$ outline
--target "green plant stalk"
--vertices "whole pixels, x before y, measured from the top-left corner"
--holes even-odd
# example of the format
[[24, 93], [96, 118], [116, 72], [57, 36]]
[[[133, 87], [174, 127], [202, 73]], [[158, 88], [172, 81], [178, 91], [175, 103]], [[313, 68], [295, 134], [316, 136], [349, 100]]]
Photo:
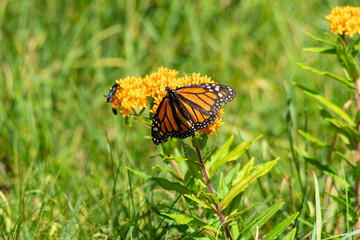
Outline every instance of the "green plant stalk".
[[[207, 171], [201, 155], [200, 148], [197, 146], [195, 146], [199, 161], [205, 178], [205, 181], [209, 190], [210, 193], [213, 194], [215, 194], [214, 193]], [[225, 219], [221, 208], [219, 204], [213, 201], [213, 203], [215, 206], [217, 211], [217, 215], [218, 215], [224, 227], [227, 237], [231, 240], [232, 240], [232, 237], [229, 229], [227, 224], [225, 223]]]
[[[358, 82], [356, 78], [354, 76], [353, 78], [356, 89], [356, 107], [357, 113], [360, 109], [360, 92]], [[359, 193], [359, 181], [357, 178], [355, 181], [355, 208], [358, 212], [359, 201], [358, 197]], [[357, 140], [356, 139], [355, 146], [355, 166], [357, 166], [359, 157], [359, 144]], [[355, 220], [355, 230], [359, 229], [359, 219], [358, 216]], [[356, 123], [356, 129], [358, 133], [359, 131], [360, 121]]]

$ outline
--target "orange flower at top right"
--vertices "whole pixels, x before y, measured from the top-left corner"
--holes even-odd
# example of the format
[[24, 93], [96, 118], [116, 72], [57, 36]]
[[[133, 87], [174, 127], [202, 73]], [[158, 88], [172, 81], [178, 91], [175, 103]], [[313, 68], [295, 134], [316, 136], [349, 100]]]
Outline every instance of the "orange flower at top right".
[[343, 7], [337, 7], [333, 8], [330, 14], [324, 18], [330, 22], [330, 31], [335, 32], [335, 34], [346, 35], [350, 35], [348, 36], [353, 37], [356, 33], [360, 33], [360, 8], [358, 7], [347, 6]]

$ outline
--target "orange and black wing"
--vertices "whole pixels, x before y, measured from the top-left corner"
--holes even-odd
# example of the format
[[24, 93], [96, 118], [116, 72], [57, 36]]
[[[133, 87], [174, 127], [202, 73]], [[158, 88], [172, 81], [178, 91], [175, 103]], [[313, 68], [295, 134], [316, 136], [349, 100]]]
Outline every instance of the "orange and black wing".
[[171, 90], [169, 89], [167, 94], [163, 99], [158, 108], [153, 119], [152, 128], [152, 136], [154, 143], [158, 145], [169, 137], [185, 138], [192, 135], [195, 130], [204, 128], [215, 121], [218, 115], [218, 111], [223, 102], [230, 102], [236, 95], [235, 90], [227, 86], [223, 85], [206, 83], [207, 84], [198, 84], [181, 87], [175, 90]]
[[222, 103], [226, 103], [232, 101], [236, 95], [236, 91], [230, 87], [224, 85], [208, 83], [203, 84], [198, 84], [186, 86], [176, 89], [176, 96], [178, 97], [183, 108], [185, 108], [189, 115], [195, 129], [201, 129], [206, 127], [213, 123], [217, 117], [219, 108], [222, 106]]
[[171, 98], [167, 95], [162, 101], [159, 106], [154, 116], [152, 124], [152, 134], [153, 142], [157, 145], [164, 141], [166, 142], [169, 137], [186, 138], [194, 133], [195, 129], [188, 115], [181, 106], [179, 106], [178, 102]]

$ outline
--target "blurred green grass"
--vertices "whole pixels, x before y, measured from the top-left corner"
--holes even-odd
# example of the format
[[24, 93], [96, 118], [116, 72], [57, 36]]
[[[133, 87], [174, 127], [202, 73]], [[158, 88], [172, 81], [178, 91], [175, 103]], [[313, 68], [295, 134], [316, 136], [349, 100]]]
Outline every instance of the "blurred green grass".
[[[237, 98], [225, 107], [224, 124], [217, 135], [210, 138], [211, 145], [224, 142], [234, 132], [239, 142], [264, 134], [262, 141], [249, 151], [249, 157], [254, 156], [259, 163], [280, 156], [278, 170], [274, 170], [248, 192], [248, 202], [271, 202], [283, 197], [288, 204], [281, 215], [296, 211], [302, 191], [291, 172], [292, 162], [285, 121], [287, 95], [292, 81], [300, 82], [343, 104], [350, 96], [335, 83], [300, 69], [295, 64], [300, 61], [322, 69], [339, 69], [334, 60], [323, 59], [313, 54], [302, 52], [302, 48], [314, 44], [306, 35], [306, 31], [318, 36], [328, 30], [329, 25], [324, 18], [335, 5], [349, 4], [344, 1], [307, 1], [303, 2], [279, 1], [161, 1], [14, 1], [2, 0], [0, 4], [0, 150], [1, 229], [4, 239], [9, 231], [12, 237], [21, 239], [58, 237], [64, 238], [105, 237], [126, 239], [133, 235], [139, 238], [150, 238], [161, 219], [152, 215], [150, 211], [169, 208], [159, 194], [152, 191], [157, 187], [128, 174], [126, 166], [146, 172], [155, 172], [150, 167], [163, 162], [156, 155], [160, 149], [143, 137], [151, 132], [136, 121], [130, 129], [121, 117], [112, 115], [110, 104], [105, 104], [103, 96], [115, 80], [129, 75], [144, 76], [163, 66], [179, 70], [181, 76], [195, 72], [210, 76], [217, 82], [231, 86], [238, 92]], [[316, 132], [324, 139], [330, 140], [332, 136], [322, 135], [326, 126], [318, 117], [316, 104], [303, 96], [302, 92], [292, 89], [290, 106], [293, 125], [291, 131], [297, 145], [306, 145], [296, 130], [306, 128], [311, 132]], [[294, 178], [294, 188], [284, 187], [284, 176]], [[308, 227], [305, 223], [299, 230], [299, 236], [305, 235]], [[294, 199], [289, 199], [288, 191], [293, 191]], [[312, 224], [310, 217], [302, 222]], [[282, 219], [274, 219], [274, 224]]]

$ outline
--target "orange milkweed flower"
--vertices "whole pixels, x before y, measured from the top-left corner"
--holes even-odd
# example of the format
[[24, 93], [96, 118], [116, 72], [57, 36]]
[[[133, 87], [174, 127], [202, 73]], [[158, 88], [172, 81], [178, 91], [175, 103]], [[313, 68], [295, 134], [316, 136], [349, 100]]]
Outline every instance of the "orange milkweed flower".
[[[150, 110], [150, 113], [155, 113], [161, 101], [167, 94], [165, 90], [166, 87], [173, 89], [187, 85], [203, 83], [216, 83], [209, 77], [194, 73], [192, 75], [179, 78], [177, 77], [179, 72], [175, 70], [170, 70], [164, 67], [160, 67], [157, 71], [143, 77], [145, 78], [130, 76], [114, 81], [119, 85], [112, 99], [112, 107], [120, 110], [124, 117], [129, 116], [134, 113], [136, 108], [140, 108], [140, 110], [147, 107], [153, 99], [153, 106]], [[222, 119], [220, 117], [224, 112], [223, 108], [220, 108], [218, 112], [218, 118], [206, 128], [200, 129], [201, 134], [216, 134], [217, 127], [223, 125]]]
[[358, 7], [346, 6], [342, 7], [337, 7], [333, 8], [330, 14], [324, 18], [330, 22], [330, 31], [340, 35], [348, 35], [352, 38], [356, 33], [360, 33], [360, 8]]

